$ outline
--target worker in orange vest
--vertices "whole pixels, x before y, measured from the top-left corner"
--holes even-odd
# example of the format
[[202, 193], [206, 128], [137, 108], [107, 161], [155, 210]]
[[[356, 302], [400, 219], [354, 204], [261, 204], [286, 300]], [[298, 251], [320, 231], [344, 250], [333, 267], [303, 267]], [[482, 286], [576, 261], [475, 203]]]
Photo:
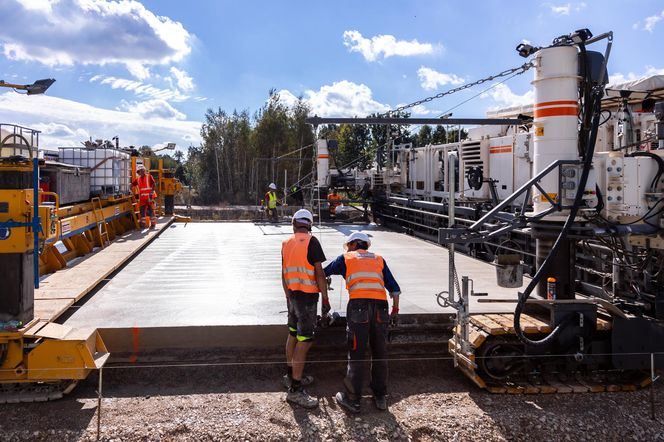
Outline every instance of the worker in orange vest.
[[[386, 410], [387, 378], [388, 373], [387, 354], [387, 342], [388, 324], [396, 325], [399, 309], [400, 288], [383, 258], [379, 255], [368, 251], [371, 244], [369, 236], [361, 232], [354, 232], [347, 239], [345, 245], [347, 253], [339, 256], [324, 269], [326, 276], [339, 275], [344, 276], [349, 296], [347, 312], [348, 363], [346, 379], [344, 383], [346, 391], [337, 393], [335, 397], [338, 404], [353, 413], [359, 413], [365, 368], [365, 353], [369, 347], [371, 351], [371, 386], [375, 405], [380, 410]], [[386, 289], [392, 299], [392, 310], [388, 316], [388, 301]]]
[[335, 189], [331, 188], [329, 195], [328, 193], [329, 209], [329, 214], [331, 219], [336, 219], [336, 213], [337, 207], [341, 204], [338, 202], [342, 198], [337, 194]]
[[137, 169], [138, 177], [132, 181], [132, 186], [139, 188], [139, 200], [140, 224], [142, 228], [148, 227], [152, 228], [156, 228], [156, 218], [154, 214], [154, 200], [157, 195], [155, 189], [155, 180], [153, 176], [147, 172], [143, 164], [138, 164]]
[[322, 293], [322, 315], [326, 316], [330, 309], [326, 279], [321, 265], [326, 259], [319, 241], [310, 233], [313, 222], [313, 216], [309, 210], [301, 209], [294, 214], [292, 221], [293, 235], [282, 243], [282, 283], [287, 302], [289, 335], [286, 344], [287, 372], [283, 379], [284, 385], [288, 388], [287, 401], [308, 408], [318, 407], [318, 400], [310, 396], [303, 387], [313, 382], [312, 376], [303, 376], [306, 356], [312, 344], [317, 313], [318, 293]]

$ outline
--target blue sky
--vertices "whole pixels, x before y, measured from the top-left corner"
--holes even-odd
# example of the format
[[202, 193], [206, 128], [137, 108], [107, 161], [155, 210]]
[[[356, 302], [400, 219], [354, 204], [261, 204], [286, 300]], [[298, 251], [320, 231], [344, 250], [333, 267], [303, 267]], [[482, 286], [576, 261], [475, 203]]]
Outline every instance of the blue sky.
[[[287, 104], [302, 95], [319, 116], [351, 116], [383, 111], [524, 63], [513, 48], [524, 39], [538, 45], [549, 44], [553, 37], [587, 26], [596, 34], [612, 29], [616, 35], [609, 69], [613, 82], [664, 73], [664, 2], [660, 0], [624, 1], [436, 1], [279, 1], [71, 0], [3, 0], [0, 4], [0, 80], [22, 83], [49, 76], [58, 79], [45, 96], [23, 96], [5, 88], [0, 93], [0, 122], [23, 124], [43, 131], [42, 146], [75, 145], [90, 137], [108, 139], [118, 134], [123, 145], [158, 145], [174, 141], [182, 148], [199, 143], [200, 124], [208, 107], [256, 111], [266, 100], [269, 89], [276, 89]], [[456, 117], [482, 117], [487, 110], [530, 102], [530, 73], [524, 74], [453, 110]], [[435, 117], [483, 90], [476, 88], [415, 109], [417, 115]]]

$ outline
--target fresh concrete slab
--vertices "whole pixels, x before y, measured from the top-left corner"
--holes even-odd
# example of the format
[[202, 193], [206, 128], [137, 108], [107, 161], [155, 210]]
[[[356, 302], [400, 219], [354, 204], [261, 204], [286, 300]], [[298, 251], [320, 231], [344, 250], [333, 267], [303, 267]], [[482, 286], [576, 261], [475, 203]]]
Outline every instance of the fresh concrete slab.
[[[238, 223], [204, 223], [172, 224], [67, 320], [65, 324], [75, 327], [93, 327], [97, 328], [265, 325], [284, 324], [286, 320], [286, 305], [280, 279], [281, 243], [292, 231], [289, 225]], [[452, 309], [442, 309], [436, 302], [436, 294], [448, 288], [448, 253], [446, 249], [422, 240], [375, 226], [345, 225], [324, 225], [313, 231], [322, 244], [328, 261], [341, 254], [344, 238], [354, 231], [364, 231], [372, 236], [372, 250], [383, 255], [402, 289], [401, 313], [450, 313]], [[456, 262], [459, 277], [466, 275], [474, 280], [475, 292], [488, 292], [491, 298], [516, 299], [518, 289], [497, 288], [494, 266], [457, 253]], [[334, 277], [330, 294], [333, 308], [339, 311], [345, 310], [347, 292], [341, 278]], [[471, 312], [512, 312], [514, 305], [510, 303], [479, 304], [473, 298]]]

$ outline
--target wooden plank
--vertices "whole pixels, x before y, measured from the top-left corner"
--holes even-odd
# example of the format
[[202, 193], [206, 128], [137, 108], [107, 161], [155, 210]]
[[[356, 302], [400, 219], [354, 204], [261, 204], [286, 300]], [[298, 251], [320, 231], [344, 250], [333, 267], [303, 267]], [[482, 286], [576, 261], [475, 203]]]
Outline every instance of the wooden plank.
[[568, 385], [561, 382], [555, 377], [552, 375], [544, 375], [544, 382], [550, 386], [556, 389], [556, 393], [572, 393], [573, 389]]
[[529, 315], [522, 315], [522, 318], [527, 316], [527, 320], [534, 325], [538, 327], [539, 332], [544, 333], [550, 333], [552, 329], [551, 329], [550, 325], [543, 321], [533, 316]]
[[522, 328], [525, 333], [531, 333], [535, 334], [537, 333], [541, 333], [542, 325], [541, 321], [535, 322], [532, 317], [528, 315], [522, 314], [520, 320]]
[[505, 318], [500, 314], [487, 314], [485, 316], [493, 321], [498, 324], [505, 329], [508, 333], [513, 334], [514, 332], [513, 321], [511, 321]]
[[584, 379], [578, 372], [575, 376], [575, 380], [580, 384], [584, 386], [591, 392], [595, 393], [602, 392], [606, 391], [606, 386], [602, 384]]
[[131, 231], [120, 237], [104, 249], [100, 249], [67, 268], [46, 276], [41, 280], [39, 289], [35, 289], [35, 317], [49, 321], [53, 321], [76, 302], [93, 290], [102, 280], [106, 278], [141, 250], [171, 223], [171, 218], [162, 218], [158, 223], [158, 228], [147, 232]]
[[518, 384], [510, 383], [506, 385], [506, 393], [511, 394], [521, 394], [525, 393], [526, 389], [524, 386]]
[[471, 321], [475, 324], [492, 335], [502, 335], [507, 333], [507, 330], [499, 324], [484, 315], [471, 315]]
[[486, 390], [491, 393], [496, 394], [503, 394], [507, 391], [505, 387], [498, 385], [493, 384], [495, 385], [487, 385]]
[[597, 324], [596, 329], [600, 331], [607, 331], [612, 329], [612, 323], [600, 317], [597, 317]]
[[471, 344], [474, 348], [479, 348], [485, 341], [488, 336], [488, 333], [471, 324], [471, 331], [469, 335], [469, 340]]

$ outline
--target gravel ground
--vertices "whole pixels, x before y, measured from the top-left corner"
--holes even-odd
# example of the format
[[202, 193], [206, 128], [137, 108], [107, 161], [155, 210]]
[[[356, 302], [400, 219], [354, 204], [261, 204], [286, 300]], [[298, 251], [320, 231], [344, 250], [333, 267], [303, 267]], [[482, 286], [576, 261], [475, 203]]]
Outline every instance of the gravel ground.
[[[363, 412], [358, 416], [347, 414], [335, 404], [333, 397], [341, 383], [342, 368], [337, 366], [315, 369], [316, 385], [309, 391], [321, 398], [320, 409], [308, 411], [287, 404], [279, 380], [281, 371], [274, 368], [225, 370], [216, 368], [106, 369], [104, 373], [104, 396], [102, 410], [101, 441], [172, 441], [255, 440], [268, 441], [297, 440], [326, 441], [473, 440], [586, 441], [664, 440], [664, 406], [657, 404], [657, 420], [650, 419], [650, 392], [552, 395], [492, 395], [477, 389], [446, 363], [435, 367], [396, 369], [391, 371], [389, 412], [378, 412], [368, 396], [362, 401]], [[94, 375], [64, 399], [56, 402], [0, 406], [0, 439], [11, 441], [95, 441], [97, 420], [96, 379]], [[660, 403], [664, 387], [655, 387], [655, 397]]]

